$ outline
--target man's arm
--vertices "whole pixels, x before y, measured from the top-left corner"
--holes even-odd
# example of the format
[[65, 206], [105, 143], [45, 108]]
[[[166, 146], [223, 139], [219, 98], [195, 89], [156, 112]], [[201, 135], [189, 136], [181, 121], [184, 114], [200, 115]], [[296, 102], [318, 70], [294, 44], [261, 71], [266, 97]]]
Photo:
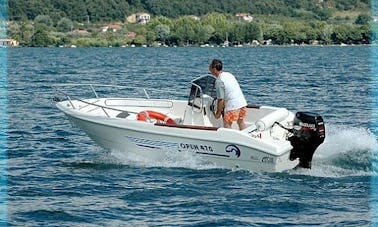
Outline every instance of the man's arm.
[[225, 106], [224, 99], [218, 99], [217, 102], [217, 110], [215, 116], [216, 119], [219, 119], [222, 114], [222, 112]]

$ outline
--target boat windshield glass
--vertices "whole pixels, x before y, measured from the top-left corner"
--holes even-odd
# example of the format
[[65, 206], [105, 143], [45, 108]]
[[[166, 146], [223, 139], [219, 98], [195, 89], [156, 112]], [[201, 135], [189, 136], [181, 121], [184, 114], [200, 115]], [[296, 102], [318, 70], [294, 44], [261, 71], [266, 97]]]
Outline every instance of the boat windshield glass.
[[190, 105], [196, 104], [198, 99], [202, 99], [202, 95], [205, 94], [211, 97], [216, 98], [215, 82], [216, 78], [212, 76], [208, 75], [204, 76], [203, 76], [196, 79], [191, 82], [191, 88], [188, 103]]

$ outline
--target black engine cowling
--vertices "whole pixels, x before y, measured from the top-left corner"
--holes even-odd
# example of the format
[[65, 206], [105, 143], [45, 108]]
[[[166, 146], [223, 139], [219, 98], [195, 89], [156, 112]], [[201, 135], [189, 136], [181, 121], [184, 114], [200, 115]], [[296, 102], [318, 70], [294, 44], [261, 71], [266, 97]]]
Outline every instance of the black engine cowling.
[[293, 123], [292, 136], [288, 138], [293, 148], [290, 154], [290, 160], [294, 160], [299, 157], [299, 166], [305, 168], [311, 168], [311, 164], [313, 155], [318, 146], [324, 141], [325, 137], [325, 128], [323, 118], [319, 115], [314, 113], [308, 112], [297, 112]]

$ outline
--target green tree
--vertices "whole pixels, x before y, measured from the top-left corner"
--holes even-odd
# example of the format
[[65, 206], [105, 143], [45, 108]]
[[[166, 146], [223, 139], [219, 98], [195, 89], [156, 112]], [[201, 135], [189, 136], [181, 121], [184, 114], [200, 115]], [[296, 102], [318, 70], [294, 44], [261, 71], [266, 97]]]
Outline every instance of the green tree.
[[31, 40], [31, 46], [38, 47], [44, 47], [51, 46], [56, 44], [56, 42], [53, 37], [52, 38], [48, 32], [48, 28], [49, 29], [46, 25], [42, 24], [40, 24], [36, 26], [36, 30], [34, 34], [32, 35]]
[[155, 27], [155, 32], [157, 39], [165, 44], [166, 39], [168, 39], [170, 35], [170, 30], [169, 26], [161, 24]]
[[283, 26], [277, 23], [269, 24], [267, 23], [263, 23], [261, 26], [262, 31], [264, 40], [271, 40], [276, 44], [282, 44], [284, 40], [283, 41], [281, 35], [283, 28]]
[[312, 23], [308, 24], [304, 24], [303, 31], [306, 35], [306, 39], [307, 38], [305, 42], [308, 43], [310, 43], [310, 41], [314, 41], [319, 39], [320, 35], [320, 30], [316, 25], [315, 23]]
[[230, 33], [232, 28], [231, 23], [224, 14], [218, 13], [210, 13], [204, 17], [203, 22], [204, 25], [208, 25], [212, 26], [215, 30], [213, 35], [211, 38], [218, 44], [223, 43], [226, 39]]
[[127, 0], [128, 3], [131, 7], [131, 11], [135, 13], [135, 12], [142, 11], [144, 10], [145, 6], [141, 1], [142, 0]]
[[363, 43], [363, 38], [362, 29], [359, 27], [361, 26], [351, 25], [349, 31], [348, 35], [348, 39], [347, 43], [350, 44], [358, 44]]
[[152, 18], [147, 25], [147, 28], [150, 30], [154, 30], [157, 25], [166, 25], [170, 27], [170, 29], [173, 25], [173, 24], [172, 20], [166, 17], [162, 16], [158, 16], [153, 18]]
[[262, 36], [261, 28], [260, 27], [257, 23], [251, 22], [249, 23], [245, 23], [244, 28], [245, 26], [245, 34], [244, 41], [247, 42], [252, 42], [254, 40], [261, 40]]
[[371, 19], [370, 15], [364, 14], [359, 14], [355, 21], [355, 24], [361, 25], [365, 25], [369, 24], [369, 23]]
[[334, 30], [334, 34], [333, 32], [332, 36], [334, 43], [339, 43], [337, 44], [344, 43], [349, 44], [361, 42], [363, 38], [361, 33], [359, 29], [359, 27], [350, 25], [338, 25]]
[[87, 18], [87, 5], [85, 1], [58, 1], [56, 0], [51, 2], [53, 9], [55, 9], [52, 18], [54, 21], [58, 21], [63, 17], [65, 17], [73, 21], [81, 22], [85, 22], [90, 18]]
[[367, 24], [369, 25], [364, 25], [360, 27], [360, 29], [362, 37], [362, 43], [367, 44], [372, 43], [370, 42], [371, 38], [371, 37], [373, 33], [373, 29], [371, 24]]
[[33, 22], [27, 21], [21, 21], [20, 24], [20, 34], [19, 34], [21, 38], [20, 41], [21, 44], [26, 44], [30, 42], [34, 33], [34, 27], [32, 23]]
[[332, 43], [332, 36], [334, 32], [334, 26], [332, 25], [327, 25], [327, 24], [323, 26], [322, 25], [320, 35], [319, 37], [322, 42], [323, 43], [327, 45]]
[[327, 8], [321, 8], [317, 7], [316, 9], [315, 7], [314, 13], [318, 19], [322, 21], [326, 21], [331, 17], [333, 12], [332, 11], [331, 9]]
[[244, 23], [238, 22], [236, 23], [234, 23], [231, 30], [228, 38], [231, 43], [237, 43], [239, 44], [244, 42], [246, 40], [244, 39], [245, 33], [245, 28]]
[[195, 19], [189, 16], [183, 16], [175, 20], [173, 28], [173, 34], [177, 40], [179, 45], [185, 44], [189, 44], [193, 43], [194, 40], [196, 40], [197, 23]]
[[197, 35], [197, 39], [196, 37], [197, 42], [201, 44], [208, 43], [210, 38], [211, 37], [212, 37], [215, 31], [215, 29], [210, 25], [206, 25], [200, 24], [198, 27]]
[[149, 30], [146, 35], [146, 42], [150, 45], [156, 45], [153, 43], [157, 40], [157, 36], [156, 34], [153, 30]]
[[131, 42], [134, 44], [139, 45], [143, 45], [147, 43], [146, 37], [141, 35], [137, 35], [137, 37]]
[[53, 21], [51, 19], [49, 15], [39, 15], [34, 19], [34, 23], [39, 24], [43, 24], [47, 26], [47, 27], [51, 27], [53, 25]]
[[291, 43], [291, 38], [290, 40], [289, 36], [285, 30], [286, 29], [280, 28], [282, 29], [277, 30], [275, 35], [276, 36], [272, 37], [272, 39], [275, 44], [277, 44], [281, 45]]
[[58, 31], [63, 32], [67, 32], [72, 30], [73, 28], [73, 23], [70, 19], [66, 18], [63, 18], [58, 21], [57, 26]]
[[18, 23], [12, 22], [14, 23], [9, 23], [7, 31], [7, 36], [10, 37], [11, 37], [17, 40], [21, 41], [22, 36], [21, 33], [22, 33], [20, 24]]

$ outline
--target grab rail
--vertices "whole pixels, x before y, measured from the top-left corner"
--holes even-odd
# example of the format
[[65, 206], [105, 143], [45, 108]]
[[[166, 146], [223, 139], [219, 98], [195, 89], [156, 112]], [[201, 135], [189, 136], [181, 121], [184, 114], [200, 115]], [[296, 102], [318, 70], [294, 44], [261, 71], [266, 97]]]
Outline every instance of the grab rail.
[[[121, 109], [116, 108], [112, 107], [105, 106], [93, 103], [80, 99], [74, 99], [80, 102], [82, 102], [89, 105], [98, 107], [102, 109], [107, 116], [108, 117], [110, 117], [108, 113], [104, 110], [106, 109], [118, 111], [123, 112], [123, 110]], [[129, 111], [128, 109], [128, 112], [137, 114], [138, 112], [133, 111]], [[71, 104], [73, 107], [74, 109], [74, 107], [71, 102]]]
[[96, 97], [97, 99], [98, 97], [98, 96], [93, 86], [93, 85], [90, 84], [90, 86]]
[[[135, 87], [131, 86], [117, 85], [95, 84], [87, 83], [64, 83], [62, 84], [54, 84], [51, 86], [56, 88], [61, 87], [80, 87], [89, 86], [91, 89], [96, 98], [99, 98], [98, 94], [96, 91], [95, 87], [119, 88], [131, 90], [139, 90], [143, 91], [144, 94], [147, 99], [150, 99], [151, 97], [146, 88]], [[164, 91], [160, 90], [161, 89], [148, 88], [149, 91], [155, 91], [161, 93], [168, 94], [186, 95], [186, 93], [182, 92], [177, 92], [177, 90], [164, 89]], [[67, 95], [67, 93], [60, 90], [56, 90], [59, 92], [59, 91], [64, 94]]]
[[[131, 90], [129, 91], [136, 90], [143, 91], [144, 94], [147, 99], [151, 99], [150, 95], [145, 88], [141, 88], [129, 86], [117, 85], [96, 84], [84, 83], [66, 83], [62, 84], [53, 84], [52, 87], [54, 87], [56, 91], [56, 93], [62, 94], [62, 95], [66, 96], [73, 109], [77, 109], [76, 108], [72, 100], [73, 96], [68, 94], [67, 90], [68, 90], [68, 87], [84, 87], [89, 86], [89, 87], [91, 91], [94, 95], [96, 99], [100, 98], [97, 91], [96, 91], [95, 87], [100, 87], [124, 89]], [[101, 105], [93, 103], [86, 101], [81, 98], [78, 98], [74, 97], [74, 99], [80, 102], [93, 106], [101, 108], [108, 117], [109, 117], [109, 115], [105, 109], [119, 111], [123, 111], [122, 109]], [[165, 90], [164, 92], [160, 91], [162, 90], [150, 88], [149, 90], [152, 91], [156, 91], [160, 93], [169, 94], [176, 94], [183, 95], [183, 92], [179, 92], [172, 90]], [[137, 112], [132, 111], [128, 111], [128, 112], [137, 114]], [[137, 94], [133, 93], [134, 97]], [[62, 88], [66, 88], [66, 89], [62, 89]]]
[[[194, 83], [192, 83], [192, 86], [195, 86], [195, 91], [193, 97], [192, 96], [192, 91], [191, 94], [189, 96], [188, 106], [189, 104], [194, 112], [194, 107], [195, 107], [201, 111], [203, 110], [203, 97], [202, 88], [196, 84]], [[199, 97], [200, 103], [198, 106], [195, 102], [197, 98], [197, 94], [199, 93], [200, 94]]]

